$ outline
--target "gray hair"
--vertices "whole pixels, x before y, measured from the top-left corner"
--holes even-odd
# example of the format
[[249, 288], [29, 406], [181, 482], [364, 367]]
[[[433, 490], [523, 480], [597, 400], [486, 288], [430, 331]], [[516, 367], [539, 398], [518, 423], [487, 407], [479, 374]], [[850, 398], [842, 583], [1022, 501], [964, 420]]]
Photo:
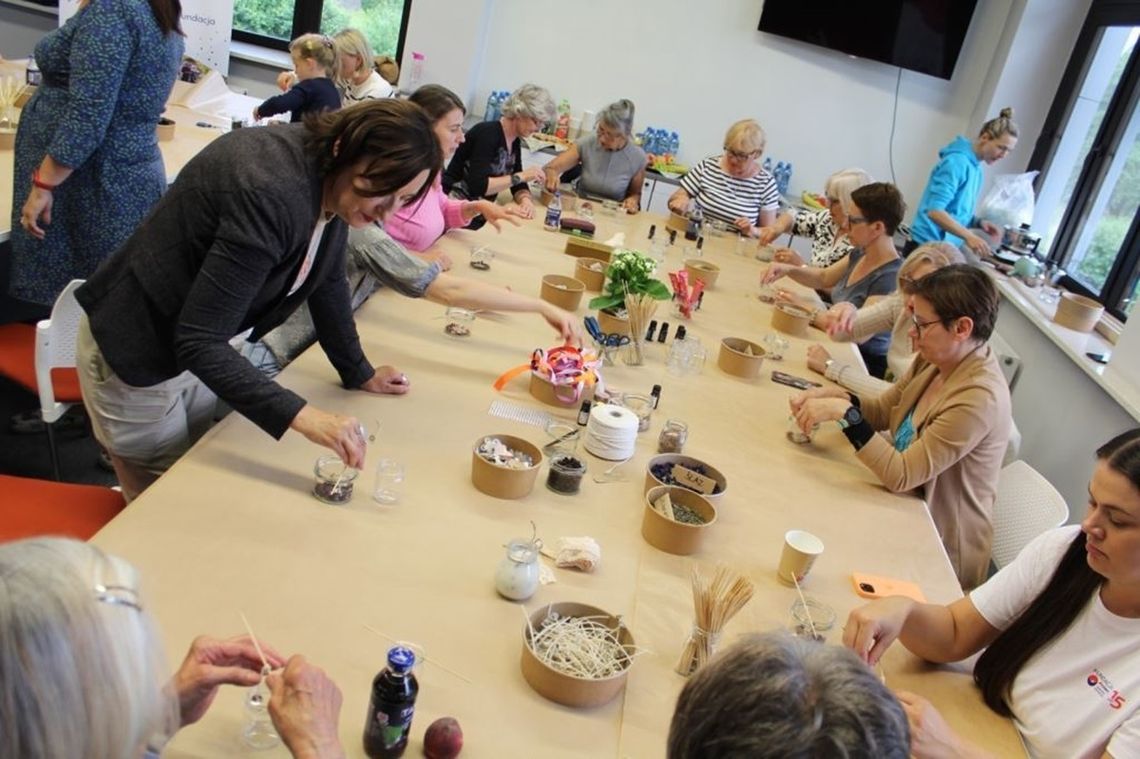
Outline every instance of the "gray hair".
[[513, 117], [532, 118], [542, 124], [553, 121], [556, 111], [556, 106], [550, 93], [543, 87], [528, 83], [520, 86], [507, 98], [502, 108], [502, 115], [509, 118]]
[[830, 197], [838, 198], [845, 214], [849, 213], [852, 202], [851, 193], [855, 190], [874, 181], [871, 175], [861, 168], [849, 168], [834, 173], [828, 177], [825, 186], [825, 193]]
[[149, 615], [142, 611], [137, 592], [137, 572], [128, 564], [85, 543], [69, 539], [49, 538], [11, 542], [0, 548], [0, 756], [15, 757], [110, 759], [140, 755], [146, 746], [161, 747], [179, 726], [178, 702], [164, 686], [168, 672], [156, 630]]
[[796, 638], [785, 632], [748, 635], [716, 657], [688, 681], [679, 697], [668, 736], [667, 759], [715, 759], [747, 756], [755, 759], [793, 757], [826, 757], [907, 759], [910, 750], [908, 721], [900, 704], [869, 668], [849, 650]]
[[618, 130], [626, 137], [631, 136], [633, 128], [635, 107], [633, 102], [625, 98], [610, 104], [600, 111], [596, 122]]

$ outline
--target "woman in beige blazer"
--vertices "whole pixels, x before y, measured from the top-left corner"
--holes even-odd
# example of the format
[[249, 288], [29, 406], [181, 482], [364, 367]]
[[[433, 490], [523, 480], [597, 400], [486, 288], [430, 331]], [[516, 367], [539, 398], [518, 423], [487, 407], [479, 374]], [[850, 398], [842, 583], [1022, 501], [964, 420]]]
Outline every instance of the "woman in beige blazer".
[[890, 491], [899, 492], [921, 488], [951, 563], [964, 589], [971, 589], [986, 578], [992, 539], [991, 512], [1011, 425], [1010, 396], [995, 354], [987, 343], [996, 322], [999, 296], [990, 278], [981, 270], [965, 265], [953, 265], [934, 272], [916, 282], [907, 304], [913, 323], [909, 333], [918, 357], [901, 379], [879, 396], [850, 394], [839, 388], [816, 388], [794, 397], [790, 402], [798, 425], [807, 433], [822, 422], [837, 421], [863, 463], [876, 474]]

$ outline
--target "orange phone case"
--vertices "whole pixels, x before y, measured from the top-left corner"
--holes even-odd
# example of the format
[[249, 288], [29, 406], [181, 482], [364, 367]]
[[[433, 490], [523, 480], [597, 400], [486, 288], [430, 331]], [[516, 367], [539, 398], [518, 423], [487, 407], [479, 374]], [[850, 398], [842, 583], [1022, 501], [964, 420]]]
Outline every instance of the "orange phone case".
[[926, 598], [917, 584], [907, 581], [855, 572], [852, 576], [855, 592], [862, 597], [874, 599], [895, 595], [907, 597], [922, 603], [926, 603]]

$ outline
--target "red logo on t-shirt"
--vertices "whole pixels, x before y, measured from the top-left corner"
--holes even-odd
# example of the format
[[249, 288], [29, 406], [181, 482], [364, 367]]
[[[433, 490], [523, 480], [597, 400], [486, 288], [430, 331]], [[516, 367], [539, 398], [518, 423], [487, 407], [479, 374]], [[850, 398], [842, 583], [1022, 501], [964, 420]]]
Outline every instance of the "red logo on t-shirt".
[[1097, 695], [1106, 700], [1110, 707], [1117, 710], [1121, 709], [1126, 701], [1119, 691], [1114, 688], [1112, 684], [1102, 671], [1095, 669], [1086, 677], [1086, 682], [1094, 691]]

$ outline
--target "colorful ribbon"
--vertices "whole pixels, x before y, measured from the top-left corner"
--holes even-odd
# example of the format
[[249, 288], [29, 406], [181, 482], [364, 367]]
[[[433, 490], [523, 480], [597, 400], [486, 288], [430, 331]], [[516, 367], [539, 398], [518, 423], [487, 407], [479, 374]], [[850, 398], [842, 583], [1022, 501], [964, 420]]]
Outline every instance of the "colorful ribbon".
[[598, 369], [600, 362], [598, 355], [590, 348], [577, 348], [568, 344], [548, 350], [536, 349], [533, 353], [529, 364], [524, 364], [513, 368], [504, 373], [494, 382], [493, 387], [500, 392], [511, 380], [529, 370], [552, 385], [556, 397], [561, 401], [568, 404], [575, 403], [580, 398], [584, 388], [591, 386], [600, 380]]

